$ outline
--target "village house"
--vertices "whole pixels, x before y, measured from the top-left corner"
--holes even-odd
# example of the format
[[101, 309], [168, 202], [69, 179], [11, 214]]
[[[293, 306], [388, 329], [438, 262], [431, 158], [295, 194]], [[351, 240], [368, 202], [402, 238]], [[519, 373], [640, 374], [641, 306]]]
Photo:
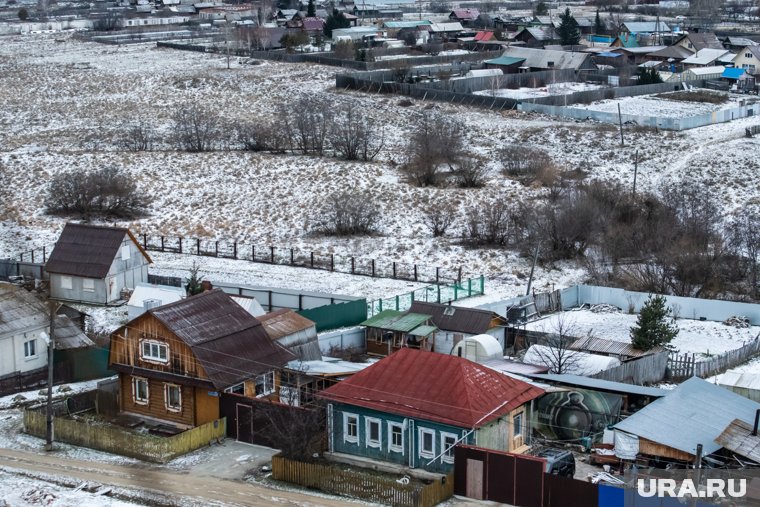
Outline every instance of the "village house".
[[398, 469], [421, 469], [429, 472], [446, 474], [453, 469], [454, 445], [460, 442], [486, 448], [519, 453], [525, 449], [526, 438], [530, 431], [531, 401], [544, 394], [544, 390], [463, 358], [407, 348], [396, 352], [317, 395], [328, 401], [329, 453], [337, 460], [368, 464], [384, 462]]
[[223, 391], [261, 398], [276, 396], [280, 368], [296, 357], [286, 349], [270, 339], [260, 322], [220, 290], [216, 289], [150, 310], [116, 330], [111, 336], [109, 367], [119, 373], [120, 397], [120, 412], [162, 421], [180, 428], [199, 426], [219, 418], [219, 395]]
[[515, 58], [520, 58], [525, 60], [521, 66], [519, 71], [537, 71], [558, 69], [587, 70], [592, 70], [596, 69], [596, 65], [592, 62], [592, 54], [586, 53], [573, 52], [539, 49], [509, 46], [501, 56]]
[[458, 22], [462, 24], [462, 26], [468, 27], [473, 25], [480, 15], [480, 10], [473, 8], [464, 8], [462, 9], [454, 9], [449, 15], [449, 20], [452, 22]]
[[734, 67], [744, 69], [749, 74], [755, 75], [760, 67], [760, 46], [746, 46], [738, 51], [736, 55], [732, 60]]
[[693, 55], [685, 59], [681, 62], [685, 68], [704, 67], [723, 65], [730, 63], [734, 60], [734, 55], [724, 49], [717, 49], [705, 48], [698, 51]]
[[453, 347], [464, 338], [486, 334], [495, 338], [503, 351], [507, 324], [506, 319], [491, 311], [474, 308], [470, 308], [434, 303], [416, 301], [411, 304], [409, 311], [414, 313], [431, 315], [431, 323], [439, 329], [434, 334], [435, 351], [446, 354], [451, 353]]
[[513, 40], [524, 43], [526, 47], [533, 48], [542, 48], [547, 45], [558, 43], [560, 39], [554, 29], [550, 27], [527, 27], [521, 30], [514, 36]]
[[428, 314], [421, 314], [410, 312], [404, 312], [396, 310], [385, 310], [373, 316], [360, 324], [366, 327], [365, 342], [367, 354], [385, 356], [404, 348], [413, 348], [428, 351], [434, 350], [435, 333], [437, 329], [432, 323], [432, 316]]
[[122, 300], [122, 289], [131, 289], [142, 283], [147, 282], [148, 266], [152, 261], [147, 253], [127, 228], [107, 227], [67, 222], [45, 266], [50, 278], [50, 297], [56, 300], [98, 304], [110, 304]]
[[300, 361], [318, 361], [322, 359], [322, 355], [319, 345], [315, 323], [290, 309], [281, 309], [263, 315], [258, 318], [270, 339], [291, 351]]
[[688, 50], [693, 53], [706, 48], [724, 50], [724, 46], [714, 33], [710, 32], [692, 32], [683, 35], [674, 42], [673, 46], [681, 47]]

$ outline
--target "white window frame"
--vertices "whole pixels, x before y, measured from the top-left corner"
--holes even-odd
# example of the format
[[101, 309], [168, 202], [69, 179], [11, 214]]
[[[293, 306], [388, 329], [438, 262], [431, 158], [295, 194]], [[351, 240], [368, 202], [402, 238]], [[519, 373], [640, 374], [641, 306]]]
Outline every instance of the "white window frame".
[[[388, 421], [388, 449], [393, 452], [400, 452], [404, 455], [404, 440], [405, 436], [404, 425], [401, 423]], [[401, 439], [400, 445], [394, 444], [393, 439], [393, 430], [397, 428], [399, 432]]]
[[441, 461], [445, 463], [454, 463], [454, 451], [453, 447], [448, 451], [452, 454], [447, 457], [446, 450], [448, 446], [446, 443], [446, 439], [449, 438], [453, 439], [453, 444], [456, 445], [456, 443], [459, 438], [458, 434], [440, 431], [441, 453]]
[[94, 292], [95, 290], [95, 280], [90, 278], [84, 278], [83, 281], [83, 291], [86, 292]]
[[121, 248], [121, 259], [124, 260], [129, 260], [130, 258], [130, 247], [127, 243], [127, 245], [123, 245]]
[[226, 393], [241, 394], [245, 395], [245, 388], [244, 383], [239, 383], [234, 385], [225, 388], [224, 391]]
[[[359, 418], [358, 414], [343, 412], [343, 436], [344, 442], [358, 444], [359, 438]], [[351, 436], [348, 431], [349, 427], [349, 419], [354, 419], [355, 423], [356, 435]]]
[[519, 412], [512, 417], [513, 432], [512, 438], [522, 437], [523, 435], [524, 416], [524, 412]]
[[61, 276], [60, 279], [60, 288], [66, 290], [72, 290], [73, 288], [73, 284], [72, 277], [70, 276]]
[[[257, 398], [267, 396], [275, 392], [275, 380], [274, 369], [265, 373], [258, 375], [254, 380], [254, 392]], [[259, 385], [261, 379], [263, 386], [263, 391], [260, 393], [256, 393], [256, 390]]]
[[[176, 384], [166, 383], [164, 385], [164, 396], [165, 406], [168, 411], [173, 412], [182, 412], [182, 387]], [[174, 389], [176, 388], [178, 392], [178, 403], [175, 407], [170, 404], [170, 399], [169, 395], [170, 389]]]
[[[144, 377], [132, 377], [132, 397], [135, 404], [144, 405], [148, 405], [150, 401], [150, 387], [148, 379]], [[139, 390], [138, 385], [139, 382], [145, 382], [145, 393], [146, 395], [144, 399], [138, 397]]]
[[[369, 447], [381, 449], [382, 447], [382, 424], [380, 418], [365, 416], [365, 443], [366, 447]], [[371, 433], [370, 429], [373, 424], [377, 425], [377, 439], [375, 440], [371, 439]]]
[[[140, 340], [140, 355], [141, 359], [149, 362], [153, 362], [165, 364], [169, 363], [169, 347], [167, 343], [155, 340]], [[160, 352], [162, 347], [165, 351], [165, 357], [161, 358]], [[145, 355], [145, 345], [149, 345], [149, 353]], [[153, 346], [157, 347], [155, 350], [157, 355], [153, 355]]]
[[[24, 358], [27, 360], [31, 360], [38, 357], [36, 338], [33, 338], [28, 340], [24, 341]], [[29, 348], [30, 348], [33, 349], [31, 355], [29, 352]], [[31, 346], [29, 347], [28, 346], [31, 342]]]
[[[418, 427], [419, 457], [424, 458], [435, 458], [435, 430], [428, 428]], [[429, 451], [424, 449], [424, 437], [425, 433], [431, 435], [431, 441], [433, 448]]]

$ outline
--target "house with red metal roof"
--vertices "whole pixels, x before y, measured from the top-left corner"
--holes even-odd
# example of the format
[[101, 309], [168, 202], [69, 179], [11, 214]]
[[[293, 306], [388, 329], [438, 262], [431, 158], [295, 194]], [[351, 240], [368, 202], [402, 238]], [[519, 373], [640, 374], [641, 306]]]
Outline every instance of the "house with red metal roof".
[[399, 469], [421, 469], [436, 473], [447, 473], [452, 470], [454, 459], [454, 446], [460, 443], [509, 452], [522, 452], [529, 430], [531, 401], [544, 394], [542, 389], [463, 358], [408, 348], [404, 348], [316, 395], [327, 400], [329, 452], [337, 459], [353, 458], [357, 461], [368, 460], [390, 464]]

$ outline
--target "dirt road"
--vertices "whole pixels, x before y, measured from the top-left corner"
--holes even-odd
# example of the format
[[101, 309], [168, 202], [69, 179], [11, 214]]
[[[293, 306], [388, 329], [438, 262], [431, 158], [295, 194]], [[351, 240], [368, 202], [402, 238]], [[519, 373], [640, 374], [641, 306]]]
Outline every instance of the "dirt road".
[[313, 506], [336, 507], [346, 505], [338, 500], [313, 496], [299, 492], [274, 490], [258, 485], [209, 477], [201, 477], [148, 467], [144, 469], [130, 466], [106, 464], [60, 457], [53, 454], [40, 454], [18, 450], [0, 449], [0, 467], [11, 471], [15, 470], [46, 474], [91, 483], [96, 483], [139, 491], [147, 491], [167, 495], [176, 501], [177, 505], [183, 505], [182, 497], [199, 502], [214, 502], [234, 506]]

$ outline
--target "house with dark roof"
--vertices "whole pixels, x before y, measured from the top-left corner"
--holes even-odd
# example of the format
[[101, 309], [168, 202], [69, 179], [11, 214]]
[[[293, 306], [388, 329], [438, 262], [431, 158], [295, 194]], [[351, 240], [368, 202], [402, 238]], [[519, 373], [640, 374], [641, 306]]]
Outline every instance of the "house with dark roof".
[[260, 398], [276, 397], [280, 369], [296, 356], [270, 338], [261, 323], [222, 291], [216, 289], [169, 304], [150, 309], [111, 334], [109, 363], [111, 368], [119, 373], [120, 412], [135, 416], [162, 421], [181, 428], [198, 426], [220, 418], [219, 396], [222, 391]]
[[464, 8], [460, 9], [454, 9], [449, 15], [449, 20], [453, 22], [460, 22], [464, 26], [470, 26], [477, 20], [480, 15], [480, 11], [475, 8]]
[[552, 27], [548, 26], [549, 27], [527, 27], [522, 29], [515, 35], [513, 40], [525, 43], [525, 47], [536, 48], [542, 48], [547, 45], [558, 43], [560, 39], [555, 31]]
[[702, 49], [708, 48], [713, 49], [725, 49], [722, 43], [713, 32], [691, 32], [683, 35], [675, 41], [674, 46], [678, 46], [688, 50], [694, 53]]
[[495, 338], [500, 346], [503, 354], [507, 322], [505, 318], [492, 311], [475, 308], [468, 308], [438, 303], [414, 301], [408, 311], [423, 314], [430, 314], [432, 324], [438, 328], [434, 335], [435, 351], [449, 355], [456, 344], [466, 338], [486, 334]]
[[45, 266], [50, 280], [50, 297], [56, 300], [100, 304], [110, 304], [122, 299], [122, 289], [135, 288], [137, 284], [147, 282], [148, 274], [148, 265], [152, 263], [151, 259], [132, 233], [127, 228], [98, 226], [85, 224], [67, 223], [62, 232]]
[[337, 460], [361, 463], [385, 463], [387, 467], [401, 471], [415, 469], [444, 474], [452, 471], [454, 460], [454, 446], [459, 443], [512, 452], [522, 452], [530, 427], [530, 402], [545, 393], [542, 389], [460, 357], [404, 348], [316, 395], [328, 401], [328, 437], [330, 456]]
[[322, 359], [322, 355], [319, 345], [315, 323], [290, 309], [279, 309], [261, 316], [258, 318], [271, 340], [275, 341], [292, 352], [300, 361], [318, 361]]
[[733, 60], [734, 67], [744, 69], [747, 74], [754, 75], [760, 70], [760, 46], [756, 45], [747, 46], [739, 50]]

